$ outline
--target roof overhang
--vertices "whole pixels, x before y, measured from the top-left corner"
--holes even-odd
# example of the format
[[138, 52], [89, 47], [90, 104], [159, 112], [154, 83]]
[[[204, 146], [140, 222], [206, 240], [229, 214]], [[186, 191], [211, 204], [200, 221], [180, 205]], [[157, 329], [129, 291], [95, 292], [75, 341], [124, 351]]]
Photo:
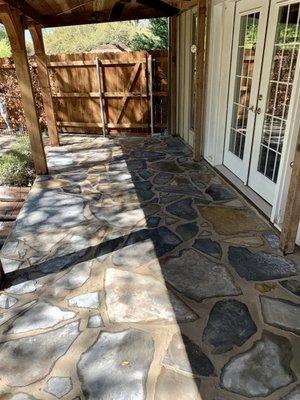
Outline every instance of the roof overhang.
[[0, 0], [0, 4], [9, 6], [22, 14], [24, 18], [25, 23], [34, 22], [39, 24], [43, 27], [56, 27], [106, 22], [168, 17], [179, 14], [183, 10], [191, 7], [198, 1], [194, 0], [70, 0], [66, 1], [48, 0], [25, 0], [21, 1], [15, 0]]

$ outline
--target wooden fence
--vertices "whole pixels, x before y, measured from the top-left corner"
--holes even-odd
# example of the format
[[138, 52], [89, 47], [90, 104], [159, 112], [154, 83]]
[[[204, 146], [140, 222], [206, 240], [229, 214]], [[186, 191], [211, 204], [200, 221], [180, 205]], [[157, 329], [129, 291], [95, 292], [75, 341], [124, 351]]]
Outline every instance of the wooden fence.
[[[148, 135], [151, 131], [151, 125], [153, 124], [152, 132], [163, 132], [167, 127], [167, 77], [168, 61], [167, 52], [163, 51], [152, 52], [87, 53], [70, 55], [52, 55], [48, 57], [48, 64], [55, 115], [59, 131], [77, 133], [100, 133], [104, 131], [112, 135]], [[23, 120], [20, 116], [20, 100], [15, 77], [14, 65], [10, 59], [0, 59], [0, 87], [9, 100], [8, 105], [9, 113], [13, 123], [18, 120]], [[34, 60], [30, 60], [31, 68], [37, 94], [37, 102], [41, 102]], [[44, 122], [43, 107], [39, 105], [41, 123]], [[8, 87], [13, 83], [15, 88]]]

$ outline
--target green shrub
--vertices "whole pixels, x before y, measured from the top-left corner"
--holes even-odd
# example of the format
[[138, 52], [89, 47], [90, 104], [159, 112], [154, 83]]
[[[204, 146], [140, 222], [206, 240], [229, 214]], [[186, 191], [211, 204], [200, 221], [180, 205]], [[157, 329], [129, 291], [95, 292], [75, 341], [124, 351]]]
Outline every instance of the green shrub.
[[21, 186], [28, 186], [32, 184], [35, 177], [34, 167], [33, 164], [30, 147], [29, 140], [27, 136], [23, 136], [18, 139], [16, 143], [11, 146], [10, 150], [4, 153], [0, 159], [0, 185]]

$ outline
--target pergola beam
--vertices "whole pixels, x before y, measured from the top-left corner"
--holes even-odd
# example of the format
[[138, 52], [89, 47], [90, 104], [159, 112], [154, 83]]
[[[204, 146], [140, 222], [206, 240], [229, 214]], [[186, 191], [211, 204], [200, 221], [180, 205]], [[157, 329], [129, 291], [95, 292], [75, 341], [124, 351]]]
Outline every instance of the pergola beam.
[[35, 53], [35, 57], [37, 65], [37, 69], [43, 101], [50, 142], [52, 146], [59, 146], [59, 138], [54, 111], [54, 106], [51, 91], [49, 75], [47, 65], [47, 57], [45, 51], [43, 39], [41, 26], [34, 23], [29, 24], [29, 29], [33, 42]]
[[204, 126], [203, 119], [204, 95], [205, 67], [205, 51], [206, 29], [206, 15], [207, 9], [205, 0], [198, 0], [198, 9], [197, 13], [198, 19], [197, 47], [196, 60], [196, 93], [195, 116], [194, 146], [194, 157], [195, 161], [200, 161], [202, 152], [203, 124]]
[[0, 18], [5, 27], [11, 45], [14, 62], [20, 90], [27, 128], [31, 146], [33, 160], [36, 172], [39, 175], [48, 174], [47, 166], [44, 148], [42, 138], [36, 106], [27, 55], [26, 48], [24, 30], [24, 24], [22, 18], [19, 13], [7, 6], [0, 6]]
[[144, 5], [148, 7], [156, 10], [163, 13], [166, 16], [174, 16], [178, 14], [179, 14], [180, 10], [178, 8], [171, 5], [161, 0], [136, 0], [138, 4]]
[[2, 5], [3, 4], [7, 4], [7, 5], [23, 14], [26, 17], [42, 25], [44, 25], [44, 19], [43, 17], [37, 10], [24, 0], [23, 1], [13, 0], [1, 0]]
[[300, 220], [300, 131], [299, 131], [294, 160], [292, 173], [285, 212], [284, 221], [281, 234], [281, 248], [284, 254], [290, 254], [294, 252], [295, 248], [295, 243]]
[[[78, 25], [91, 24], [98, 23], [113, 22], [110, 20], [111, 10], [93, 11], [84, 11], [80, 13], [71, 13], [58, 16], [44, 16], [44, 27], [56, 27]], [[158, 18], [167, 16], [163, 12], [144, 6], [140, 5], [134, 8], [130, 7], [124, 7], [122, 14], [118, 19], [118, 21], [126, 21], [139, 19], [143, 19]]]

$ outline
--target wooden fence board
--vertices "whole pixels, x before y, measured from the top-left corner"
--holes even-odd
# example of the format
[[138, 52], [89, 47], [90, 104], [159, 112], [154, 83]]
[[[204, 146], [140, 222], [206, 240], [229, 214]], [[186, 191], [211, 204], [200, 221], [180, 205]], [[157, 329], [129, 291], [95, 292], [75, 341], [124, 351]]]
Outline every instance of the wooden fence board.
[[[99, 53], [65, 54], [48, 56], [48, 67], [57, 126], [61, 132], [88, 133], [95, 133], [102, 134], [103, 125], [100, 104], [99, 80], [96, 65], [96, 58], [100, 58], [103, 74], [103, 102], [105, 106], [104, 112], [107, 122], [108, 133], [112, 135], [150, 135], [150, 108], [148, 59], [149, 53], [145, 52], [126, 52], [112, 53]], [[151, 52], [154, 58], [153, 69], [154, 93], [154, 132], [163, 132], [167, 126], [167, 64], [168, 60], [166, 51]], [[7, 59], [0, 59], [0, 82], [4, 80], [7, 74], [14, 74], [14, 67], [12, 62]], [[31, 60], [32, 72], [36, 69], [35, 62]], [[12, 106], [9, 112], [11, 116], [15, 113]]]

